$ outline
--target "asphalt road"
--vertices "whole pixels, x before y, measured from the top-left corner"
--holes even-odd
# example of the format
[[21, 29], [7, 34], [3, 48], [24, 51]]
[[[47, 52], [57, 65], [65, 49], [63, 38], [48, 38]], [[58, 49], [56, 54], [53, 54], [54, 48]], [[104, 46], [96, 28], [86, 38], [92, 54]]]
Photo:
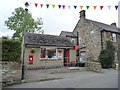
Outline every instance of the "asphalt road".
[[62, 74], [63, 76], [67, 74], [68, 77], [67, 77], [63, 79], [55, 80], [47, 81], [39, 82], [27, 83], [15, 85], [8, 87], [11, 88], [118, 88], [118, 71], [116, 70], [111, 69], [109, 70], [102, 70], [102, 73], [89, 72], [89, 71], [80, 72], [68, 73]]

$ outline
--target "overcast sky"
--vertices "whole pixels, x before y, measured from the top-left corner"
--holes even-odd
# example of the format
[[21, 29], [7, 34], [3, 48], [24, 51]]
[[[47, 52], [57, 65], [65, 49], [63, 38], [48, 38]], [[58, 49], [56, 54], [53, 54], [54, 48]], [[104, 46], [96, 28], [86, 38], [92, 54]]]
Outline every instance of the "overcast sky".
[[[14, 11], [14, 9], [18, 7], [22, 7], [25, 8], [24, 3], [26, 1], [30, 3], [30, 5], [28, 8], [30, 12], [31, 12], [34, 19], [41, 17], [43, 21], [43, 26], [44, 34], [46, 34], [59, 35], [61, 31], [73, 31], [73, 30], [79, 19], [79, 12], [82, 10], [78, 7], [82, 5], [83, 5], [83, 10], [86, 10], [86, 18], [89, 19], [101, 22], [108, 24], [110, 24], [114, 22], [116, 22], [118, 26], [118, 10], [116, 10], [114, 6], [117, 5], [118, 5], [119, 0], [0, 0], [0, 37], [3, 36], [7, 36], [11, 37], [13, 35], [14, 31], [10, 30], [9, 31], [5, 25], [4, 27], [4, 21], [8, 19], [8, 17], [10, 17]], [[59, 9], [57, 5], [54, 9], [50, 6], [47, 10], [46, 6], [43, 6], [43, 8], [40, 7], [40, 5], [36, 8], [34, 4], [35, 3], [42, 4], [46, 5], [45, 4], [66, 5], [70, 5], [71, 7], [69, 10], [68, 7], [65, 7], [65, 9]], [[78, 6], [77, 9], [74, 9], [74, 5]], [[108, 6], [111, 5], [111, 9], [109, 10], [107, 6]], [[96, 10], [94, 10], [93, 6], [97, 6]], [[100, 10], [100, 6], [104, 6], [102, 10]], [[86, 6], [90, 6], [91, 7], [87, 10]]]

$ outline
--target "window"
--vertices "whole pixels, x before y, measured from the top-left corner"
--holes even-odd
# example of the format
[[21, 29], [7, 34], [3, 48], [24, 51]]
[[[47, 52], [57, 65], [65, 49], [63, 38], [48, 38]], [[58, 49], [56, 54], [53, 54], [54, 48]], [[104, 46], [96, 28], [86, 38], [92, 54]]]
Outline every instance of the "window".
[[118, 41], [116, 39], [116, 34], [114, 33], [112, 33], [112, 38], [113, 42], [114, 42]]
[[79, 37], [79, 46], [81, 42], [81, 37]]
[[57, 59], [60, 58], [58, 59], [62, 58], [62, 53], [61, 55], [62, 51], [62, 50], [54, 48], [41, 48], [40, 51], [41, 51], [40, 54], [40, 58], [43, 59]]
[[87, 52], [84, 51], [80, 52], [80, 61], [81, 63], [85, 63], [87, 59], [86, 53]]
[[74, 44], [76, 44], [76, 42], [75, 38], [71, 38], [71, 42]]

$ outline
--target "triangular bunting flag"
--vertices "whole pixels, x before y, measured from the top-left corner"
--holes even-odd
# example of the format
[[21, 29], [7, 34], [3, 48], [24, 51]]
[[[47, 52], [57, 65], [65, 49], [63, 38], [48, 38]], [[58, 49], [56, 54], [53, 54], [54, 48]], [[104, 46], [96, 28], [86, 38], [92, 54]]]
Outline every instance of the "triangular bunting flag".
[[112, 6], [108, 6], [109, 11], [111, 7]]
[[118, 6], [115, 6], [116, 11], [118, 8]]
[[77, 7], [78, 6], [74, 6], [75, 10]]
[[63, 9], [65, 9], [65, 5], [62, 5]]
[[90, 6], [86, 6], [86, 7], [88, 10]]
[[46, 7], [49, 8], [49, 4], [46, 4]]
[[84, 8], [82, 7], [84, 6], [80, 6], [80, 9]]
[[35, 7], [39, 6], [37, 5], [39, 4], [35, 3]]
[[61, 8], [61, 5], [58, 5], [59, 9]]
[[55, 8], [55, 6], [56, 5], [52, 4], [52, 7]]
[[43, 7], [43, 4], [40, 4], [41, 8]]
[[103, 8], [103, 6], [100, 6], [101, 11]]
[[93, 6], [94, 10], [96, 10], [97, 6]]
[[69, 4], [68, 6], [69, 10], [71, 7]]

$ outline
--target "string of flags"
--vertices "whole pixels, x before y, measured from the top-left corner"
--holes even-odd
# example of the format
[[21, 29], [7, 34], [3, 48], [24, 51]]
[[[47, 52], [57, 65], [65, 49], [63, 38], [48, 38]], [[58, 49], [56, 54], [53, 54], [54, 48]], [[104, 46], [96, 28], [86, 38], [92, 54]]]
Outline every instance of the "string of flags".
[[[96, 6], [91, 6], [85, 5], [87, 6], [83, 5], [85, 6], [81, 5], [77, 6], [79, 5], [62, 5], [58, 4], [60, 5], [54, 4], [47, 4], [37, 3], [33, 3], [27, 2], [30, 4], [35, 4], [33, 5], [37, 8], [38, 7], [42, 8], [45, 7], [48, 9], [49, 8], [54, 8], [52, 9], [56, 8], [63, 9], [69, 8], [68, 9], [74, 8], [75, 9], [87, 9], [87, 10], [91, 8], [95, 9], [94, 10], [98, 9], [102, 10], [106, 7], [107, 7], [109, 11], [111, 8], [115, 8], [113, 9], [118, 10], [118, 7], [120, 6], [116, 5], [106, 5], [102, 6], [104, 5], [99, 6], [95, 5]], [[20, 0], [24, 3], [26, 3], [22, 0]]]
[[118, 9], [118, 5], [113, 5], [99, 6], [85, 6], [79, 5], [81, 6], [73, 5], [62, 5], [48, 4], [42, 4], [34, 3], [34, 4], [36, 8], [39, 7], [41, 8], [46, 7], [47, 9], [51, 7], [52, 8], [67, 9], [65, 8], [71, 9], [73, 7], [75, 9], [79, 8], [80, 9], [86, 8], [87, 10], [92, 7], [95, 11], [98, 7], [100, 10], [103, 10], [104, 7], [106, 7], [110, 10], [113, 6], [117, 11]]

